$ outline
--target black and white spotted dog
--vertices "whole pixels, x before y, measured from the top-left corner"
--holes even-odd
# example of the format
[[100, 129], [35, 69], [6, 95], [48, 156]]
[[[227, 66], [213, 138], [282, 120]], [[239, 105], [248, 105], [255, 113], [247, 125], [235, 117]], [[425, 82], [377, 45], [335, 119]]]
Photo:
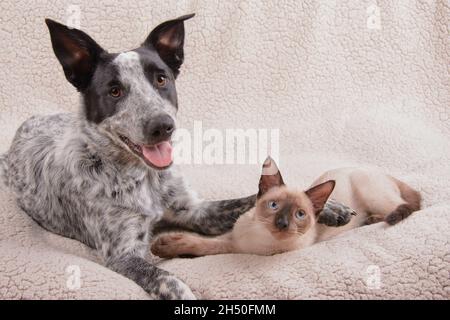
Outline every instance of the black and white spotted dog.
[[[41, 226], [52, 232], [78, 240], [100, 251], [107, 267], [133, 280], [145, 289], [154, 299], [195, 299], [188, 286], [167, 272], [156, 267], [145, 259], [153, 228], [158, 221], [164, 221], [204, 234], [220, 234], [230, 229], [238, 216], [252, 207], [256, 201], [254, 196], [239, 199], [209, 202], [197, 200], [185, 186], [182, 179], [171, 166], [172, 160], [171, 136], [175, 128], [175, 116], [178, 108], [175, 81], [183, 61], [184, 21], [194, 15], [187, 15], [164, 23], [155, 28], [139, 48], [118, 54], [108, 53], [84, 32], [67, 27], [51, 20], [46, 20], [55, 54], [62, 66], [67, 79], [81, 93], [82, 107], [80, 114], [59, 114], [51, 116], [35, 116], [24, 122], [17, 132], [9, 151], [0, 158], [0, 170], [6, 182], [17, 197], [18, 205]], [[348, 222], [350, 209], [337, 203], [329, 203], [322, 215], [322, 222], [332, 226]]]

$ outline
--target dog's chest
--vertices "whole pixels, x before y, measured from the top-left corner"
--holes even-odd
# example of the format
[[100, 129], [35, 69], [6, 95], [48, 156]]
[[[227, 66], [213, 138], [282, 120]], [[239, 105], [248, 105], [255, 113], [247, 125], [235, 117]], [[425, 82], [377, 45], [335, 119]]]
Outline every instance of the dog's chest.
[[161, 186], [156, 186], [150, 183], [143, 183], [137, 190], [135, 197], [136, 205], [141, 212], [151, 220], [154, 222], [158, 221], [162, 216], [165, 210], [162, 201]]
[[130, 208], [134, 212], [139, 213], [147, 217], [153, 222], [158, 221], [162, 216], [165, 209], [163, 203], [162, 199], [165, 188], [164, 184], [148, 175], [144, 175], [136, 178], [131, 178], [129, 177], [118, 180], [111, 193], [117, 204]]

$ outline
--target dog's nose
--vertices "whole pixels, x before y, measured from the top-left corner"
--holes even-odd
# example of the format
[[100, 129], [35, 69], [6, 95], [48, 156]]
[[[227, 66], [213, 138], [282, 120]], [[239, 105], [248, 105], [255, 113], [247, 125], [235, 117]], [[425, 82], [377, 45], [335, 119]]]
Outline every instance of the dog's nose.
[[284, 230], [289, 226], [289, 222], [287, 217], [285, 216], [281, 216], [277, 218], [276, 219], [275, 224], [278, 229], [280, 230]]
[[147, 122], [144, 128], [144, 133], [147, 138], [149, 144], [156, 144], [162, 141], [168, 140], [171, 136], [175, 129], [175, 123], [172, 117], [166, 114], [162, 114], [153, 118]]

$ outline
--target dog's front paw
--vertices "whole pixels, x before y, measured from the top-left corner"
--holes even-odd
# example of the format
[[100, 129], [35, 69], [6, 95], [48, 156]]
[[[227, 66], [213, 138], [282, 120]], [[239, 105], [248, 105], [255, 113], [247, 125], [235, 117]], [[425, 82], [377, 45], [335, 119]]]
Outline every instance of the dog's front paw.
[[342, 204], [333, 199], [328, 200], [319, 216], [318, 223], [328, 225], [326, 226], [338, 227], [343, 226], [350, 222], [352, 216], [356, 215], [355, 211], [349, 207]]
[[169, 274], [158, 278], [154, 291], [151, 295], [154, 298], [160, 300], [196, 300], [195, 296], [187, 285], [176, 277]]
[[163, 234], [154, 241], [151, 246], [151, 251], [153, 254], [162, 258], [172, 258], [178, 256], [183, 253], [184, 244], [183, 240], [186, 234], [182, 233], [175, 232], [171, 233]]

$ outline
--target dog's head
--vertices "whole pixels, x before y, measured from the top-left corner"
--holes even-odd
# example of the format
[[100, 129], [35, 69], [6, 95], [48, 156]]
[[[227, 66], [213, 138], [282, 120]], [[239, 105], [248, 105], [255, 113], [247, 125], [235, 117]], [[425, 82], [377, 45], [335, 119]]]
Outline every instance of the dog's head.
[[82, 95], [85, 118], [108, 135], [111, 139], [125, 151], [136, 156], [149, 166], [158, 169], [164, 169], [172, 164], [171, 136], [175, 128], [175, 117], [178, 107], [175, 81], [184, 57], [183, 47], [184, 43], [184, 21], [195, 15], [191, 14], [162, 23], [154, 29], [140, 47], [123, 53], [109, 53], [102, 48], [88, 35], [80, 30], [70, 28], [46, 18], [46, 23], [49, 29], [54, 52], [62, 66], [67, 79]]

